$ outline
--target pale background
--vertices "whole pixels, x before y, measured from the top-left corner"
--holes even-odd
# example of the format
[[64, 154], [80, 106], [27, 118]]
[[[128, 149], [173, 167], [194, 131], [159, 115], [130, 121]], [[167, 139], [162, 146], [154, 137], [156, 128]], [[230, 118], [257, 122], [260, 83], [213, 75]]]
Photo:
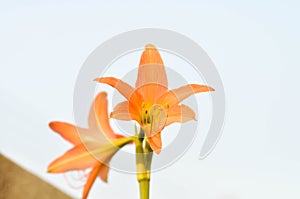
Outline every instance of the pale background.
[[[49, 130], [47, 123], [52, 120], [72, 121], [72, 104], [73, 90], [77, 75], [84, 60], [100, 44], [114, 35], [133, 29], [151, 27], [169, 29], [186, 35], [202, 46], [215, 63], [223, 80], [226, 94], [227, 112], [223, 135], [214, 152], [205, 160], [197, 160], [203, 138], [200, 134], [186, 155], [170, 167], [153, 175], [151, 191], [152, 199], [177, 198], [233, 199], [300, 198], [300, 156], [299, 113], [300, 109], [299, 78], [299, 33], [300, 4], [295, 1], [184, 1], [127, 1], [9, 1], [0, 3], [0, 142], [1, 152], [34, 173], [75, 197], [80, 197], [82, 190], [69, 188], [62, 175], [46, 174], [46, 166], [54, 159], [71, 146], [65, 142]], [[138, 198], [138, 188], [135, 176], [111, 171], [108, 186], [97, 179], [89, 198]]]

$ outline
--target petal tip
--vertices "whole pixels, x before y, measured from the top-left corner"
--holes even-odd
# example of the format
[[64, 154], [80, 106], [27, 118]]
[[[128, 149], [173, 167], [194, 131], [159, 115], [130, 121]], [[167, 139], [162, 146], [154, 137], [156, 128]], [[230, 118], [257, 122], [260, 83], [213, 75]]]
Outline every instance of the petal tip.
[[52, 121], [51, 122], [50, 121], [48, 125], [52, 130], [55, 122]]
[[100, 100], [107, 97], [107, 93], [103, 91], [99, 93], [98, 93], [96, 97], [95, 96], [95, 101]]
[[109, 116], [109, 118], [114, 118], [114, 115], [112, 111]]
[[139, 66], [147, 65], [150, 64], [163, 65], [163, 61], [158, 50], [155, 46], [151, 44], [147, 44], [141, 56], [140, 62]]
[[47, 172], [50, 173], [58, 173], [57, 170], [57, 165], [55, 161], [55, 160], [49, 164], [47, 168]]
[[100, 78], [96, 78], [94, 79], [93, 80], [93, 81], [100, 82]]
[[207, 87], [209, 88], [209, 91], [215, 91], [215, 89], [211, 87]]
[[102, 179], [102, 180], [104, 183], [108, 183], [108, 179], [106, 178], [107, 179]]
[[47, 168], [47, 173], [53, 173], [53, 169], [51, 165], [51, 163]]
[[145, 45], [145, 49], [156, 49], [156, 48], [153, 44], [149, 43]]
[[101, 96], [106, 98], [107, 96], [107, 92], [100, 92], [99, 96], [100, 94]]
[[56, 129], [58, 124], [63, 122], [54, 121], [50, 121], [52, 122], [49, 122], [48, 126], [50, 126], [48, 127], [54, 131], [57, 131], [57, 129]]
[[92, 80], [100, 83], [107, 83], [104, 81], [108, 78], [103, 77], [99, 77]]
[[153, 151], [158, 155], [161, 153], [161, 149], [157, 150]]

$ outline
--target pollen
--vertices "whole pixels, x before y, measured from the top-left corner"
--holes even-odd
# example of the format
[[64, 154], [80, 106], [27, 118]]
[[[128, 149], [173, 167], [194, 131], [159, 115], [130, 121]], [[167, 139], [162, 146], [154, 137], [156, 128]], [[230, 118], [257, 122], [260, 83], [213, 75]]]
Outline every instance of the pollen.
[[169, 103], [166, 102], [164, 105], [164, 108], [168, 109], [169, 107]]

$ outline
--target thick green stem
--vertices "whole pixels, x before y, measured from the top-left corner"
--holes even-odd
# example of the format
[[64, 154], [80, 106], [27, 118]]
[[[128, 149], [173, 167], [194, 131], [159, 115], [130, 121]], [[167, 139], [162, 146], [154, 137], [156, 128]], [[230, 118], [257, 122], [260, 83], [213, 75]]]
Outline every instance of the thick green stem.
[[[151, 170], [152, 154], [152, 150], [147, 141], [142, 135], [144, 134], [142, 130], [141, 130], [139, 134], [139, 136], [136, 140], [136, 163], [137, 179], [139, 183], [140, 193], [140, 199], [149, 199], [149, 192], [150, 176]], [[145, 142], [144, 146], [143, 142]]]
[[139, 180], [140, 195], [140, 199], [149, 199], [149, 188], [150, 180], [145, 180], [147, 179], [140, 181]]
[[153, 155], [153, 152], [147, 140], [145, 140], [146, 144], [145, 142], [145, 150], [144, 148], [145, 155], [145, 167], [147, 174], [147, 176], [150, 180], [151, 168], [152, 159]]

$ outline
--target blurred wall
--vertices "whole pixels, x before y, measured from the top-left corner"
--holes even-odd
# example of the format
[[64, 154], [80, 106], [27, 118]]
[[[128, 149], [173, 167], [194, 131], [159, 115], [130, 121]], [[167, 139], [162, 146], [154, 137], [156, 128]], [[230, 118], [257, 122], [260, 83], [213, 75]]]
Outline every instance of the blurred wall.
[[26, 199], [39, 198], [48, 199], [52, 198], [59, 199], [65, 199], [72, 198], [51, 185], [17, 165], [13, 162], [0, 154], [0, 199], [11, 199], [22, 198]]

